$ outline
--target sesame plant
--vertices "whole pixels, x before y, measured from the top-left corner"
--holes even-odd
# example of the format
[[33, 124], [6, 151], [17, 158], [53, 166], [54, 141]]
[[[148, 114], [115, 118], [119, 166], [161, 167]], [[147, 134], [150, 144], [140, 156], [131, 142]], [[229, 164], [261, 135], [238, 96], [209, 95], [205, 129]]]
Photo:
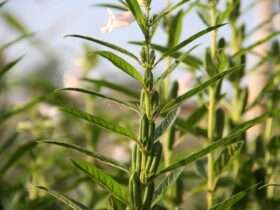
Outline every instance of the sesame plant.
[[[4, 159], [0, 164], [0, 183], [6, 186], [4, 190], [0, 189], [0, 209], [24, 209], [123, 210], [170, 210], [181, 209], [236, 210], [245, 209], [264, 210], [279, 209], [280, 199], [278, 195], [279, 179], [279, 78], [279, 44], [276, 31], [261, 39], [248, 42], [255, 32], [270, 22], [275, 15], [263, 23], [248, 31], [243, 15], [260, 1], [256, 1], [243, 11], [241, 0], [181, 0], [160, 2], [155, 0], [119, 0], [112, 3], [101, 2], [95, 5], [108, 11], [108, 22], [100, 31], [104, 33], [114, 33], [115, 29], [135, 24], [142, 37], [141, 40], [127, 39], [128, 43], [139, 48], [138, 52], [133, 52], [117, 44], [93, 36], [74, 34], [66, 35], [67, 40], [78, 39], [86, 42], [79, 68], [65, 73], [65, 83], [63, 88], [53, 85], [47, 85], [36, 76], [34, 80], [26, 80], [31, 91], [36, 87], [34, 94], [39, 90], [42, 95], [16, 108], [4, 107], [0, 102], [0, 129], [6, 132], [0, 136], [0, 157]], [[249, 90], [243, 79], [267, 62], [272, 68], [266, 85], [253, 102], [248, 101]], [[97, 78], [91, 77], [90, 70], [96, 68], [97, 57], [106, 60], [115, 71], [132, 79], [134, 86], [117, 83], [113, 77]], [[0, 93], [7, 92], [5, 85], [5, 76], [22, 58], [7, 62], [0, 59]], [[24, 34], [20, 38], [0, 46], [0, 58], [6, 49], [30, 35], [6, 12], [5, 19]], [[253, 51], [260, 45], [268, 43], [274, 38], [267, 55], [257, 55], [260, 61], [252, 66], [248, 65], [248, 55], [257, 54]], [[203, 28], [186, 37], [183, 31], [193, 25], [184, 18], [195, 12], [203, 24]], [[20, 112], [26, 117], [16, 124], [16, 132], [5, 131], [6, 122]], [[123, 161], [121, 156], [112, 157], [113, 150], [107, 139], [114, 140], [114, 148], [123, 148], [130, 156]], [[256, 139], [250, 140], [247, 135], [248, 129], [260, 124], [264, 125], [263, 130]], [[192, 78], [186, 88], [182, 88], [182, 81], [174, 78], [174, 72], [182, 72]], [[264, 107], [264, 111], [255, 117], [247, 118], [245, 114], [257, 105]], [[30, 138], [26, 143], [16, 147], [13, 146], [19, 135]], [[7, 179], [12, 165], [17, 173], [15, 177], [16, 186]], [[158, 32], [167, 34], [165, 43], [157, 43], [155, 38]], [[198, 41], [201, 36], [208, 39], [207, 45], [201, 45]], [[230, 36], [223, 37], [221, 30], [225, 29], [229, 30]], [[14, 164], [26, 154], [30, 155], [18, 164]], [[161, 4], [161, 10], [156, 12], [154, 8], [156, 4]], [[199, 56], [193, 51], [197, 49], [201, 50]], [[98, 45], [92, 48], [89, 44]], [[44, 71], [53, 67], [49, 66]]]
[[[66, 113], [117, 134], [132, 142], [130, 164], [122, 164], [98, 153], [66, 142], [50, 141], [45, 143], [54, 144], [78, 151], [94, 158], [94, 162], [77, 159], [72, 160], [73, 165], [83, 173], [107, 191], [107, 209], [129, 209], [134, 210], [165, 209], [174, 209], [181, 208], [183, 201], [175, 199], [184, 195], [184, 187], [180, 185], [185, 170], [194, 162], [201, 171], [205, 170], [206, 186], [202, 188], [206, 192], [207, 208], [212, 210], [217, 209], [229, 209], [241, 200], [251, 191], [260, 186], [254, 183], [241, 191], [230, 193], [229, 197], [217, 198], [217, 192], [220, 175], [229, 161], [233, 158], [234, 176], [238, 177], [240, 172], [241, 158], [233, 154], [239, 154], [246, 142], [244, 136], [246, 130], [263, 121], [267, 120], [268, 126], [265, 138], [271, 138], [271, 121], [277, 112], [270, 110], [264, 114], [247, 121], [241, 118], [246, 107], [246, 92], [241, 87], [240, 80], [245, 73], [244, 55], [258, 45], [276, 36], [276, 33], [246, 48], [243, 47], [244, 31], [236, 22], [239, 16], [240, 1], [227, 1], [227, 8], [223, 11], [217, 8], [218, 1], [214, 0], [206, 2], [197, 1], [188, 8], [191, 9], [197, 7], [201, 18], [207, 27], [180, 42], [183, 17], [187, 12], [182, 7], [191, 1], [183, 0], [167, 4], [163, 10], [156, 14], [152, 11], [153, 0], [128, 0], [120, 1], [116, 4], [104, 3], [98, 5], [121, 10], [120, 14], [114, 15], [109, 9], [109, 20], [107, 25], [102, 28], [102, 32], [111, 32], [115, 28], [128, 25], [135, 21], [143, 36], [143, 41], [134, 41], [130, 43], [140, 46], [139, 56], [115, 44], [84, 35], [66, 35], [69, 37], [82, 39], [110, 49], [97, 51], [96, 54], [111, 62], [113, 66], [135, 79], [141, 88], [138, 93], [123, 85], [115, 84], [111, 81], [84, 79], [88, 81], [126, 94], [129, 100], [122, 100], [87, 88], [67, 87], [62, 91], [74, 91], [111, 101], [122, 106], [135, 113], [138, 120], [138, 129], [131, 129], [109, 120], [105, 117], [82, 111], [74, 107], [62, 105], [61, 110]], [[189, 68], [206, 70], [203, 74], [205, 78], [199, 80], [195, 87], [178, 96], [178, 83], [171, 84], [168, 79], [170, 75], [181, 63]], [[173, 151], [177, 136], [176, 131], [182, 135], [186, 133], [193, 133], [206, 139], [206, 145], [201, 149], [187, 154], [177, 159], [173, 158]], [[210, 34], [210, 47], [205, 50], [205, 62], [191, 55], [194, 41], [205, 34]], [[226, 112], [222, 105], [225, 97], [222, 93], [222, 82], [228, 77], [233, 86], [236, 94], [233, 103], [234, 108]], [[196, 111], [186, 119], [178, 117], [183, 103], [192, 97], [196, 97], [204, 103], [202, 107], [198, 107]], [[79, 202], [59, 193], [41, 186], [39, 188], [66, 204], [69, 208], [82, 210], [90, 208]], [[218, 35], [218, 29], [224, 27], [227, 19], [233, 30], [233, 54], [225, 48], [229, 46], [225, 40]], [[163, 20], [169, 38], [167, 46], [161, 46], [153, 43], [153, 37]], [[207, 125], [205, 130], [189, 123], [198, 122], [205, 114], [207, 110]], [[162, 62], [166, 62], [166, 68], [160, 76], [156, 76], [155, 71]], [[114, 169], [115, 175], [111, 174], [105, 165]], [[198, 161], [206, 156], [206, 165]], [[273, 177], [271, 173], [268, 183], [273, 184]], [[190, 50], [183, 52], [186, 46]], [[267, 159], [272, 158], [269, 152]], [[228, 126], [226, 120], [230, 122]]]

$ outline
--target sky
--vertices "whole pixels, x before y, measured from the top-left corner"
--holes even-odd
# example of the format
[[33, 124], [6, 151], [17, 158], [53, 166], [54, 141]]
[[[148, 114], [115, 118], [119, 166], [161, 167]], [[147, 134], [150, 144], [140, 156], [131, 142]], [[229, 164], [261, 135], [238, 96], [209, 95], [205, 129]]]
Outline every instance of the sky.
[[[142, 40], [141, 33], [135, 23], [125, 28], [117, 29], [110, 33], [102, 34], [99, 29], [106, 24], [107, 16], [107, 9], [94, 7], [94, 4], [106, 1], [104, 0], [16, 0], [10, 0], [4, 9], [12, 12], [25, 23], [29, 30], [35, 33], [36, 38], [42, 40], [51, 51], [55, 55], [59, 57], [61, 61], [61, 71], [67, 71], [72, 68], [77, 57], [80, 54], [83, 41], [70, 38], [63, 38], [68, 34], [79, 34], [91, 36], [100, 39], [112, 42], [129, 49], [135, 53], [136, 47], [128, 44], [128, 40]], [[20, 66], [26, 69], [26, 71], [31, 70], [34, 63], [43, 63], [45, 58], [35, 49], [30, 46], [27, 41], [18, 45], [9, 51], [8, 57], [18, 56], [24, 54], [25, 56]], [[186, 16], [184, 23], [185, 25], [182, 38], [183, 39], [205, 27], [196, 14], [194, 12]], [[9, 29], [2, 22], [0, 30], [1, 33], [0, 42], [4, 42], [10, 40], [15, 37], [15, 33]], [[205, 36], [198, 40], [195, 44], [199, 43], [202, 45], [197, 49], [197, 53], [209, 44], [209, 36]], [[160, 29], [155, 38], [155, 43], [164, 43], [166, 38]], [[163, 4], [158, 0], [154, 0], [153, 8], [156, 11], [160, 10]], [[226, 26], [218, 32], [221, 36], [227, 36], [230, 28]], [[253, 13], [249, 11], [244, 18], [247, 20], [253, 20]], [[110, 63], [102, 61], [103, 66], [106, 70], [110, 69]], [[244, 7], [252, 1], [246, 0]], [[113, 0], [108, 0], [105, 2], [113, 2]]]

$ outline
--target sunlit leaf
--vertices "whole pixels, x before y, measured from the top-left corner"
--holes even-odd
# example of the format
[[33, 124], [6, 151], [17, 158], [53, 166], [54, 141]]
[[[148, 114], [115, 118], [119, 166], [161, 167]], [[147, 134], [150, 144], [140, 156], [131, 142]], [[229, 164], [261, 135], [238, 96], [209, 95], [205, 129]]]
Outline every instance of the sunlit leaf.
[[73, 107], [68, 107], [64, 106], [60, 109], [64, 112], [76, 117], [80, 119], [82, 119], [88, 122], [98, 126], [109, 130], [113, 132], [127, 137], [133, 140], [135, 140], [137, 139], [132, 131], [131, 131], [126, 128], [119, 126], [115, 123], [105, 119], [104, 117], [100, 117], [81, 111]]
[[92, 157], [98, 161], [99, 161], [102, 163], [123, 171], [127, 173], [128, 173], [128, 171], [125, 166], [123, 166], [115, 161], [111, 159], [99, 154], [94, 151], [91, 151], [76, 145], [64, 142], [52, 141], [39, 141], [36, 143], [42, 143], [51, 144], [74, 150], [80, 152], [84, 154]]
[[127, 3], [130, 10], [134, 16], [139, 26], [144, 33], [145, 31], [146, 22], [145, 24], [145, 18], [142, 12], [140, 5], [139, 5], [137, 0], [125, 0]]
[[109, 89], [117, 91], [126, 95], [130, 96], [134, 98], [138, 98], [140, 94], [135, 90], [130, 89], [132, 88], [128, 88], [125, 86], [110, 82], [111, 81], [103, 80], [99, 80], [87, 78], [83, 78], [82, 80], [87, 82], [92, 83], [98, 86], [103, 87], [109, 88]]
[[79, 160], [79, 161], [74, 160], [73, 163], [75, 166], [85, 173], [96, 182], [102, 186], [104, 188], [113, 196], [120, 201], [127, 205], [129, 204], [129, 195], [128, 191], [126, 187], [120, 184], [109, 175], [103, 171], [104, 170], [99, 169], [92, 164], [88, 162]]
[[15, 66], [22, 58], [19, 58], [15, 60], [9, 63], [8, 63], [2, 67], [0, 69], [0, 78], [4, 76], [4, 74], [5, 74]]
[[144, 82], [144, 80], [142, 76], [133, 66], [123, 59], [115, 54], [111, 53], [113, 52], [105, 51], [97, 51], [97, 54], [107, 59], [114, 65], [124, 72], [131, 76], [133, 78], [137, 80], [141, 83], [143, 84]]
[[68, 207], [71, 209], [76, 210], [89, 210], [91, 209], [87, 207], [77, 201], [74, 200], [60, 193], [54, 191], [42, 186], [37, 186], [37, 188], [46, 192], [53, 197], [59, 201], [63, 203]]
[[238, 137], [245, 131], [250, 128], [266, 119], [269, 115], [265, 114], [259, 117], [255, 118], [244, 123], [237, 128], [230, 134], [226, 137], [216, 141], [213, 143], [197, 152], [192, 153], [188, 155], [184, 158], [180, 160], [161, 170], [158, 174], [159, 175], [173, 170], [177, 168], [182, 167], [195, 161], [203, 157], [209, 153], [213, 151], [222, 146], [228, 145], [234, 143], [233, 141]]
[[89, 41], [96, 43], [109, 48], [115, 50], [128, 56], [132, 58], [133, 58], [139, 62], [138, 58], [132, 53], [123, 48], [120, 47], [114, 44], [100, 40], [87, 36], [72, 34], [71, 35], [67, 35], [64, 37], [73, 37], [78, 38]]

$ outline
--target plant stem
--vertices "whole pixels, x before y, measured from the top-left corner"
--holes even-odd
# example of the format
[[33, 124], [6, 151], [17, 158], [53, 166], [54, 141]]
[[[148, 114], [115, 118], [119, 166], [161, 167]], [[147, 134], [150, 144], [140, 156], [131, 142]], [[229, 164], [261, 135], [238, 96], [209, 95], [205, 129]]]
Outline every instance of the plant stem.
[[[267, 170], [267, 184], [273, 184], [274, 180], [273, 175], [273, 169], [270, 162], [272, 158], [270, 153], [268, 150], [266, 153], [266, 157], [265, 157], [267, 165], [268, 165]], [[266, 121], [266, 124], [264, 134], [264, 141], [265, 141], [267, 145], [271, 139], [272, 133], [273, 120], [272, 118], [268, 118]], [[274, 188], [272, 187], [267, 187], [266, 195], [268, 199], [269, 199], [273, 198], [274, 194]]]
[[[208, 116], [208, 144], [211, 144], [214, 140], [215, 124], [216, 118], [215, 120], [216, 110], [216, 97], [215, 90], [216, 90], [215, 86], [213, 86], [209, 88], [209, 95]], [[212, 208], [214, 201], [214, 193], [215, 183], [214, 166], [214, 153], [212, 152], [208, 154], [208, 182], [207, 187], [208, 185], [207, 194], [207, 204], [208, 208]], [[212, 26], [216, 25], [216, 0], [210, 0], [209, 2], [210, 8], [211, 6], [210, 12], [210, 16], [211, 24]], [[217, 42], [217, 34], [216, 30], [215, 30], [211, 32], [211, 55], [213, 60], [215, 59]]]

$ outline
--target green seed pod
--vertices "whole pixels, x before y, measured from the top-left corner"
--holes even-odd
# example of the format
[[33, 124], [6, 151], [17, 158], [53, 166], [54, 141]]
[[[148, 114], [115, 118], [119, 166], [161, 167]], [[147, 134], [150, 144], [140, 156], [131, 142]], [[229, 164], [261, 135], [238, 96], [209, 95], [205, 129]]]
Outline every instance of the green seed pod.
[[169, 96], [170, 99], [176, 98], [178, 94], [179, 84], [177, 80], [176, 82], [174, 82], [170, 91]]
[[140, 108], [143, 112], [145, 109], [145, 102], [144, 104], [145, 100], [145, 93], [146, 95], [145, 90], [142, 90], [140, 96]]
[[148, 150], [150, 150], [151, 145], [153, 144], [155, 133], [155, 122], [151, 121], [149, 121], [148, 134], [148, 141], [143, 143], [146, 145]]
[[134, 145], [132, 152], [131, 159], [131, 170], [134, 171], [136, 170], [136, 166], [137, 156], [137, 145]]
[[141, 209], [142, 203], [142, 199], [141, 184], [139, 179], [137, 175], [137, 173], [133, 173], [130, 178], [129, 183], [129, 190], [131, 202], [133, 209]]
[[144, 82], [145, 86], [150, 90], [152, 89], [153, 85], [153, 74], [151, 70], [147, 70], [145, 73], [145, 77]]
[[150, 64], [152, 67], [154, 65], [156, 57], [155, 52], [155, 50], [151, 50], [150, 55], [149, 65]]
[[142, 142], [145, 142], [147, 140], [149, 132], [149, 121], [146, 114], [145, 113], [141, 119], [140, 126], [140, 139], [138, 139]]
[[162, 147], [161, 143], [158, 142], [152, 146], [156, 148], [152, 151], [155, 153], [152, 154], [153, 158], [151, 165], [148, 172], [152, 174], [156, 173], [157, 170], [160, 163], [162, 152]]
[[142, 48], [140, 54], [140, 56], [142, 63], [146, 63], [147, 59], [146, 60], [147, 56], [147, 50], [145, 46], [143, 47]]
[[143, 199], [143, 210], [150, 209], [151, 207], [152, 202], [154, 193], [154, 184], [152, 181], [146, 188], [144, 192]]
[[176, 191], [174, 199], [175, 197], [175, 203], [178, 204], [182, 203], [183, 202], [184, 186], [183, 180], [180, 177], [176, 182]]
[[140, 149], [137, 147], [139, 147], [137, 144], [136, 155], [135, 170], [138, 172], [142, 171], [141, 170], [142, 155], [142, 153]]
[[173, 127], [171, 127], [168, 133], [168, 146], [167, 144], [168, 150], [172, 150], [175, 140], [176, 134], [176, 129]]
[[155, 90], [152, 94], [152, 98], [151, 101], [153, 109], [154, 110], [156, 110], [160, 103], [160, 96], [158, 92], [156, 91]]

